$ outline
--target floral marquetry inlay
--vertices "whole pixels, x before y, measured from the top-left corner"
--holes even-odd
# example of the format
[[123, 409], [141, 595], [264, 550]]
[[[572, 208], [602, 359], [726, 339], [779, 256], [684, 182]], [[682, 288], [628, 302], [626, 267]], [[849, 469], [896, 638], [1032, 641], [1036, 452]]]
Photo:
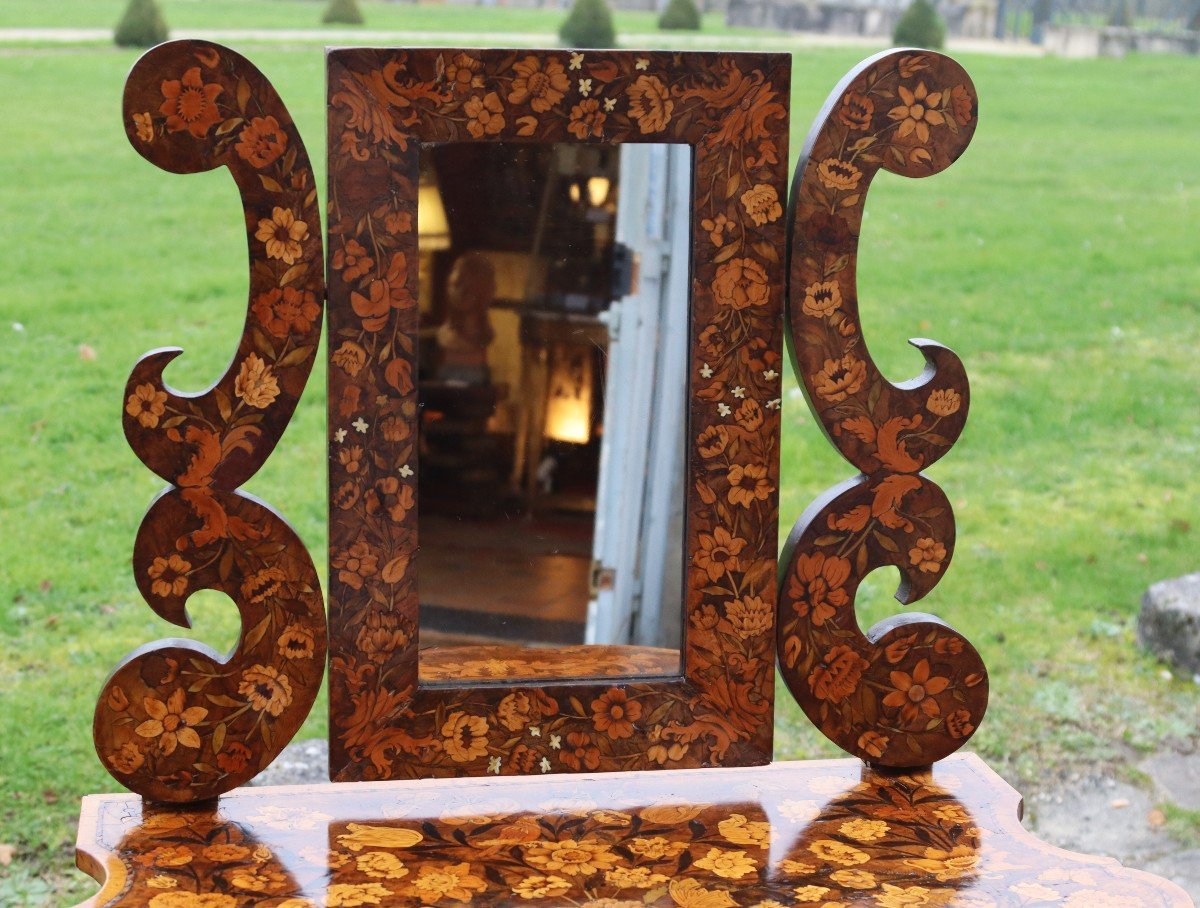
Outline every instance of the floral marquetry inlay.
[[157, 801], [189, 801], [212, 797], [249, 780], [274, 759], [306, 717], [322, 681], [326, 649], [325, 615], [317, 572], [303, 544], [283, 520], [262, 503], [236, 490], [264, 464], [290, 419], [315, 362], [325, 298], [320, 223], [313, 173], [302, 142], [283, 104], [263, 75], [239, 54], [208, 42], [182, 41], [161, 45], [141, 57], [128, 78], [124, 97], [125, 127], [132, 146], [157, 167], [181, 174], [227, 167], [241, 194], [250, 255], [249, 294], [245, 326], [231, 365], [210, 389], [197, 395], [177, 393], [165, 385], [161, 373], [179, 349], [152, 350], [137, 363], [125, 389], [124, 431], [131, 448], [148, 467], [171, 484], [152, 505], [138, 532], [132, 565], [140, 592], [156, 614], [187, 628], [186, 598], [198, 589], [219, 589], [240, 608], [243, 635], [229, 656], [184, 640], [147, 645], [127, 656], [106, 683], [95, 712], [94, 735], [99, 758], [118, 782]]
[[[331, 770], [340, 781], [433, 775], [526, 774], [763, 763], [771, 758], [781, 333], [786, 218], [784, 212], [789, 66], [785, 55], [478, 50], [347, 50], [328, 56], [329, 122], [330, 475]], [[690, 437], [687, 442], [685, 643], [683, 670], [668, 678], [626, 681], [611, 666], [611, 650], [589, 672], [587, 656], [568, 655], [554, 681], [440, 688], [418, 679], [418, 584], [416, 339], [418, 330], [416, 205], [420, 143], [460, 141], [682, 143], [694, 148], [691, 234]]]
[[680, 773], [633, 773], [568, 779], [435, 780], [242, 790], [222, 799], [219, 808], [158, 812], [127, 796], [96, 796], [85, 800], [79, 845], [80, 864], [105, 885], [93, 908], [300, 908], [368, 906], [577, 906], [581, 908], [772, 908], [783, 906], [902, 908], [1128, 908], [1183, 908], [1191, 903], [1179, 888], [1106, 859], [1070, 854], [1034, 840], [1017, 822], [1019, 797], [974, 756], [955, 756], [924, 773], [889, 775], [866, 769], [857, 760], [819, 761]]
[[968, 75], [951, 59], [928, 51], [891, 51], [861, 64], [833, 93], [813, 128], [793, 184], [789, 290], [790, 341], [797, 375], [811, 407], [832, 443], [863, 474], [826, 492], [800, 518], [784, 549], [778, 634], [781, 673], [791, 692], [817, 727], [839, 746], [869, 762], [898, 768], [927, 765], [959, 748], [980, 724], [987, 702], [988, 681], [985, 666], [970, 642], [933, 615], [911, 614], [890, 618], [862, 634], [854, 613], [854, 595], [865, 574], [887, 564], [899, 568], [903, 581], [897, 597], [906, 604], [923, 598], [944, 575], [954, 549], [954, 517], [943, 491], [920, 472], [947, 452], [963, 430], [970, 398], [963, 364], [953, 352], [931, 340], [912, 341], [926, 355], [927, 369], [918, 379], [898, 386], [888, 382], [876, 367], [863, 340], [855, 281], [860, 231], [868, 186], [881, 168], [910, 177], [930, 176], [949, 166], [966, 148], [977, 123], [977, 97]]

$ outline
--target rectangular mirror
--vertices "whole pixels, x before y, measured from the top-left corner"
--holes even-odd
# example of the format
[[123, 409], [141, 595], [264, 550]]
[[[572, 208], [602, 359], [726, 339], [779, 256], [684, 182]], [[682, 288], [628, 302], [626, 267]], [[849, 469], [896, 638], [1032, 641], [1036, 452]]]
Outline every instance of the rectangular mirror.
[[[688, 309], [686, 261], [637, 254], [638, 279], [633, 282], [631, 249], [689, 234], [691, 151], [687, 146], [464, 142], [421, 146], [418, 200], [420, 342], [417, 354], [420, 470], [417, 494], [420, 543], [416, 577], [420, 606], [420, 681], [444, 684], [496, 679], [669, 676], [681, 671], [682, 507], [686, 371], [673, 368], [640, 407], [630, 407], [611, 366], [638, 350], [647, 375], [685, 359]], [[667, 516], [658, 563], [640, 559], [653, 516]], [[671, 421], [673, 438], [655, 439], [649, 429], [657, 419]], [[620, 540], [597, 537], [605, 527], [620, 527]], [[623, 482], [636, 476], [638, 488], [630, 495]], [[623, 440], [625, 450], [612, 451], [611, 437]]]
[[774, 621], [789, 59], [784, 54], [484, 49], [345, 48], [327, 54], [329, 179], [328, 210], [330, 765], [334, 780], [752, 765], [770, 760], [775, 649]]

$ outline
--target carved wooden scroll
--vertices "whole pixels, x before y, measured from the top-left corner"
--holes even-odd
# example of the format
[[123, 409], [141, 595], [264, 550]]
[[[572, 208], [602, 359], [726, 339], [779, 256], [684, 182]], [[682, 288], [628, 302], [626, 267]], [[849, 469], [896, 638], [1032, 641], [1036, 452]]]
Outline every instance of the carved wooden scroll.
[[968, 408], [968, 384], [963, 365], [952, 351], [928, 339], [912, 341], [925, 356], [928, 366], [918, 379], [894, 386], [878, 371], [863, 341], [855, 283], [858, 241], [867, 190], [879, 168], [915, 178], [941, 172], [964, 152], [976, 125], [977, 103], [972, 81], [956, 62], [937, 53], [895, 50], [870, 59], [850, 74], [832, 94], [809, 137], [793, 186], [789, 305], [790, 337], [795, 371], [813, 410], [833, 444], [863, 474], [818, 497], [796, 524], [783, 553], [778, 640], [782, 676], [809, 718], [837, 745], [867, 761], [885, 766], [912, 767], [932, 763], [959, 748], [978, 726], [986, 708], [988, 684], [985, 666], [971, 643], [932, 614], [907, 614], [888, 619], [862, 634], [854, 613], [855, 592], [866, 573], [885, 565], [896, 565], [903, 578], [896, 598], [907, 604], [921, 599], [936, 585], [949, 565], [954, 547], [954, 517], [942, 489], [920, 473], [948, 451], [963, 430]]
[[269, 764], [302, 724], [320, 687], [326, 651], [326, 625], [318, 577], [306, 549], [290, 527], [264, 504], [236, 490], [265, 463], [291, 417], [313, 365], [321, 328], [324, 293], [319, 213], [313, 173], [298, 132], [270, 82], [244, 58], [226, 48], [197, 40], [164, 44], [143, 55], [130, 74], [124, 96], [124, 121], [131, 144], [155, 166], [179, 174], [227, 167], [238, 185], [245, 214], [250, 264], [249, 310], [238, 349], [224, 375], [207, 391], [194, 395], [175, 392], [163, 383], [162, 371], [181, 349], [148, 352], [134, 368], [125, 392], [124, 430], [132, 450], [152, 470], [171, 484], [150, 508], [137, 534], [133, 563], [138, 588], [156, 614], [187, 628], [186, 598], [197, 589], [218, 589], [237, 601], [242, 620], [241, 638], [229, 658], [187, 640], [169, 640], [145, 646], [126, 657], [106, 684], [95, 713], [94, 738], [101, 761], [118, 781], [147, 798], [180, 802], [210, 798], [247, 781]]

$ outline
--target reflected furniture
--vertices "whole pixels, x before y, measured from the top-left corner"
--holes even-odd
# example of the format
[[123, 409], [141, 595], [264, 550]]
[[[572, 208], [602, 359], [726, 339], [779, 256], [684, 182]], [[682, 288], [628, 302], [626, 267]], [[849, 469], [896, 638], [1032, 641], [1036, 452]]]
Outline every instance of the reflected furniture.
[[[152, 351], [137, 364], [125, 392], [124, 427], [132, 449], [168, 486], [150, 508], [135, 541], [133, 566], [140, 591], [157, 614], [187, 627], [186, 597], [197, 588], [219, 588], [237, 602], [244, 624], [238, 646], [226, 656], [191, 641], [160, 641], [130, 653], [104, 684], [94, 716], [96, 751], [111, 775], [135, 794], [89, 796], [83, 803], [77, 861], [102, 884], [88, 905], [205, 908], [456, 904], [614, 906], [941, 905], [1189, 905], [1179, 887], [1105, 859], [1073, 855], [1037, 842], [1019, 827], [1020, 797], [975, 756], [956, 753], [982, 722], [989, 692], [986, 667], [970, 642], [933, 614], [904, 613], [862, 632], [854, 615], [855, 590], [868, 571], [891, 564], [901, 571], [901, 602], [921, 600], [945, 574], [954, 550], [954, 519], [944, 492], [920, 471], [948, 452], [962, 430], [970, 401], [962, 361], [934, 341], [915, 341], [929, 365], [915, 381], [894, 385], [877, 371], [863, 339], [854, 277], [867, 186], [881, 168], [906, 177], [937, 174], [966, 150], [979, 114], [971, 79], [950, 58], [908, 49], [867, 59], [834, 90], [808, 138], [785, 211], [789, 64], [786, 55], [665, 52], [347, 49], [329, 53], [328, 267], [324, 265], [314, 174], [295, 126], [265, 77], [238, 53], [205, 41], [176, 41], [149, 51], [132, 70], [123, 110], [130, 142], [152, 163], [178, 173], [228, 167], [241, 192], [251, 259], [247, 325], [228, 371], [205, 393], [185, 396], [163, 385], [162, 369], [180, 350]], [[421, 669], [416, 481], [420, 457], [417, 206], [422, 142], [522, 140], [528, 142], [680, 142], [693, 147], [683, 559], [683, 652], [631, 647], [433, 649]], [[237, 490], [264, 464], [287, 424], [314, 364], [326, 301], [329, 390], [329, 624], [315, 566], [300, 539], [267, 505]], [[800, 384], [829, 439], [859, 473], [813, 502], [776, 558], [783, 338]], [[329, 642], [331, 784], [243, 789], [290, 741], [316, 699]], [[771, 764], [776, 664], [788, 689], [817, 728], [852, 759]]]

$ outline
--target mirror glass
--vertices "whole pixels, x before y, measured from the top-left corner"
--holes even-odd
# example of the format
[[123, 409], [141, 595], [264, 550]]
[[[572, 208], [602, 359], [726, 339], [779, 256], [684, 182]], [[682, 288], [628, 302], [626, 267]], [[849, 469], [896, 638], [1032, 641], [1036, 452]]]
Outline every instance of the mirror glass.
[[422, 146], [418, 206], [420, 272], [418, 558], [421, 682], [430, 684], [595, 677], [669, 677], [681, 674], [683, 559], [691, 150], [688, 146], [496, 143], [436, 143]]

